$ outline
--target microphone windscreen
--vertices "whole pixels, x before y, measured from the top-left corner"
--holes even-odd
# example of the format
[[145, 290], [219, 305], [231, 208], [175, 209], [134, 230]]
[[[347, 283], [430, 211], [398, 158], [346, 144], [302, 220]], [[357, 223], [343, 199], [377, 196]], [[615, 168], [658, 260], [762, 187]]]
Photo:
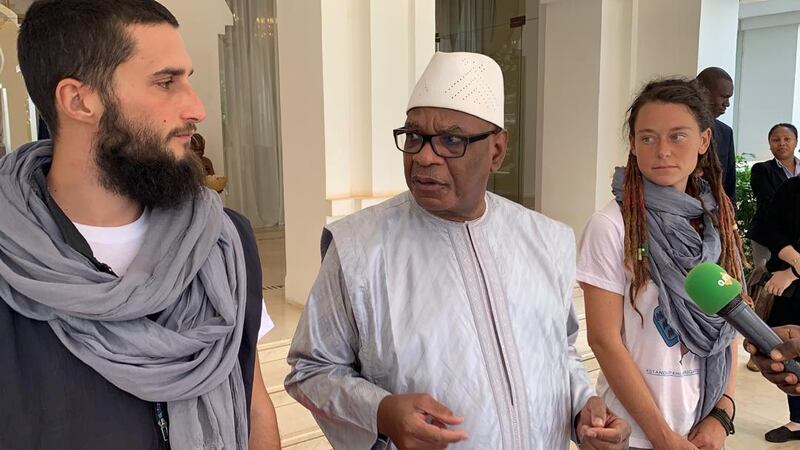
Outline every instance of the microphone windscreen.
[[708, 315], [715, 315], [741, 293], [742, 286], [740, 282], [731, 276], [719, 265], [711, 263], [701, 263], [688, 273], [685, 283], [685, 289], [690, 298]]

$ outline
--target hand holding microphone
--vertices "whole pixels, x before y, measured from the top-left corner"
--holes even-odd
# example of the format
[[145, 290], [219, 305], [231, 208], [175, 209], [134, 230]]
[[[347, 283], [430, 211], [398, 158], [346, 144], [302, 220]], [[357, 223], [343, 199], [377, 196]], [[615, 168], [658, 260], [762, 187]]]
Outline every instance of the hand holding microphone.
[[[794, 359], [800, 356], [800, 327], [782, 327], [776, 328], [780, 335], [771, 329], [741, 298], [741, 284], [721, 267], [711, 263], [702, 263], [690, 271], [685, 282], [686, 291], [695, 303], [708, 315], [718, 315], [729, 323], [746, 338], [745, 348], [754, 355], [754, 360], [765, 377], [789, 394], [800, 395], [800, 363]], [[771, 355], [771, 359], [763, 355]]]
[[794, 374], [787, 372], [784, 366], [784, 361], [790, 360], [794, 360], [800, 356], [800, 327], [795, 325], [780, 326], [773, 329], [784, 342], [778, 346], [767, 356], [761, 354], [758, 350], [752, 343], [745, 341], [744, 345], [746, 350], [753, 355], [753, 360], [756, 364], [764, 377], [777, 386], [786, 393], [792, 395], [800, 395], [800, 378]]

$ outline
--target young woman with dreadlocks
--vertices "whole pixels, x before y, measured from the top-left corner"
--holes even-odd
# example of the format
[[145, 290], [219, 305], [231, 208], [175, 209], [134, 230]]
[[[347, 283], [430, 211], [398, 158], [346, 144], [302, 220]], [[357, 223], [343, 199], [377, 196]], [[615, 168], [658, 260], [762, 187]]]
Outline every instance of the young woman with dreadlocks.
[[630, 149], [627, 166], [616, 170], [611, 187], [615, 199], [592, 216], [584, 232], [579, 255], [577, 277], [584, 291], [588, 338], [602, 370], [597, 386], [599, 395], [632, 426], [631, 448], [675, 450], [722, 449], [727, 435], [733, 432], [734, 401], [735, 331], [720, 318], [707, 316], [690, 300], [683, 287], [687, 271], [704, 261], [719, 263], [733, 276], [742, 281], [741, 242], [734, 223], [734, 209], [723, 189], [720, 164], [714, 150], [712, 135], [713, 120], [703, 91], [694, 82], [676, 79], [650, 82], [630, 106], [628, 121]]

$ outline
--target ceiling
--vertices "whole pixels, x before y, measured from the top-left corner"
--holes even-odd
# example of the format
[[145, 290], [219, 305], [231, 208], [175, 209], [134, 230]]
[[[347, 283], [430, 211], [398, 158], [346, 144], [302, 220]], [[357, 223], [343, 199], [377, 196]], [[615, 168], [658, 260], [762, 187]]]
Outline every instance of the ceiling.
[[740, 6], [739, 17], [743, 19], [745, 18], [769, 15], [800, 11], [800, 0], [740, 0]]

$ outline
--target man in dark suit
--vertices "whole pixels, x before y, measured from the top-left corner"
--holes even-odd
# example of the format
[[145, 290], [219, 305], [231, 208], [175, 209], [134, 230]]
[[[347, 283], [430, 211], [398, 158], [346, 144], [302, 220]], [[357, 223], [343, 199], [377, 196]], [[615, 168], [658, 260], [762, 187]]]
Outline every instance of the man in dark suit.
[[708, 67], [698, 74], [697, 80], [709, 93], [710, 108], [715, 117], [715, 126], [713, 132], [713, 137], [717, 154], [723, 171], [723, 184], [725, 192], [736, 207], [736, 197], [735, 190], [736, 180], [735, 153], [733, 141], [733, 131], [730, 127], [718, 119], [730, 105], [729, 100], [733, 94], [733, 84], [732, 79], [726, 71], [717, 67]]

